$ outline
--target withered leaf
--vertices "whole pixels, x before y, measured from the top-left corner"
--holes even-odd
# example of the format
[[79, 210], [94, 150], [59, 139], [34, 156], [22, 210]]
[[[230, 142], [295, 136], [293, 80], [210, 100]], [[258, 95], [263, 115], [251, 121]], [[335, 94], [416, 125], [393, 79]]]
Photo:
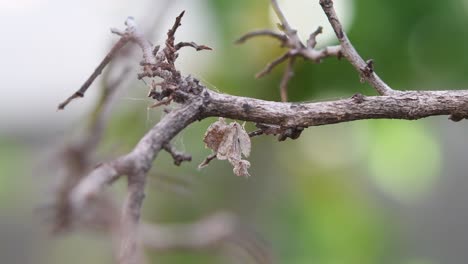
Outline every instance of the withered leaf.
[[212, 149], [213, 151], [217, 152], [220, 145], [224, 137], [226, 130], [228, 126], [224, 119], [225, 118], [219, 118], [219, 120], [212, 124], [210, 126], [204, 136], [204, 140], [203, 140], [208, 148]]
[[248, 174], [248, 169], [250, 166], [250, 162], [246, 160], [241, 160], [236, 164], [234, 165], [233, 172], [238, 176], [250, 176], [249, 172]]
[[250, 176], [247, 170], [250, 166], [250, 162], [241, 159], [243, 154], [246, 157], [250, 156], [251, 146], [250, 138], [243, 126], [236, 122], [233, 122], [228, 125], [223, 118], [219, 118], [219, 120], [211, 125], [206, 132], [204, 139], [205, 145], [216, 153], [216, 158], [220, 160], [228, 160], [234, 167], [234, 173], [239, 176]]

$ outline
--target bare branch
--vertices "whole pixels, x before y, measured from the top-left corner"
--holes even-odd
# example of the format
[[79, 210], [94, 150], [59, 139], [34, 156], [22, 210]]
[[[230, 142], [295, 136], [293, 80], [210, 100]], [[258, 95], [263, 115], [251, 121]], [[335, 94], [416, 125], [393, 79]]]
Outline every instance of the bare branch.
[[277, 0], [271, 0], [272, 5], [275, 12], [280, 21], [281, 25], [281, 27], [285, 33], [289, 38], [295, 38], [296, 42], [295, 40], [296, 43], [300, 43], [300, 42], [297, 36], [297, 31], [292, 28], [289, 24], [287, 20], [279, 6], [277, 2]]
[[287, 92], [288, 84], [290, 80], [293, 76], [294, 75], [294, 71], [293, 67], [295, 62], [295, 58], [293, 57], [291, 57], [288, 62], [287, 66], [284, 72], [282, 80], [280, 86], [280, 93], [282, 102], [286, 102], [288, 101], [288, 97]]
[[[366, 97], [362, 95], [356, 95], [348, 99], [311, 103], [294, 103], [274, 102], [223, 94], [209, 90], [193, 77], [182, 77], [174, 64], [178, 56], [177, 51], [183, 47], [192, 47], [198, 50], [209, 48], [190, 42], [181, 42], [175, 46], [175, 34], [181, 22], [184, 11], [177, 17], [173, 26], [168, 32], [165, 48], [160, 51], [158, 46], [154, 47], [138, 30], [133, 19], [129, 18], [126, 23], [127, 27], [125, 31], [116, 30], [112, 31], [122, 37], [80, 90], [59, 106], [62, 110], [73, 98], [81, 97], [119, 49], [129, 41], [137, 42], [143, 53], [142, 72], [138, 77], [160, 77], [164, 81], [156, 83], [153, 79], [151, 92], [149, 96], [156, 100], [155, 106], [175, 102], [180, 105], [171, 111], [142, 138], [131, 152], [91, 169], [85, 154], [76, 155], [80, 176], [74, 177], [65, 190], [71, 193], [68, 201], [75, 216], [85, 215], [91, 204], [100, 202], [107, 204], [103, 198], [104, 188], [125, 174], [128, 181], [128, 193], [122, 209], [119, 228], [119, 263], [138, 264], [143, 260], [140, 244], [140, 217], [147, 175], [160, 151], [165, 149], [172, 155], [177, 165], [190, 159], [188, 155], [178, 152], [169, 142], [187, 126], [196, 121], [209, 117], [224, 117], [257, 123], [258, 130], [248, 135], [243, 126], [235, 121], [228, 125], [220, 118], [219, 127], [211, 126], [203, 141], [215, 152], [202, 163], [200, 167], [206, 166], [215, 157], [228, 160], [234, 167], [234, 173], [241, 175], [248, 175], [247, 169], [251, 164], [241, 158], [248, 156], [251, 148], [250, 137], [262, 134], [278, 135], [278, 140], [297, 139], [306, 127], [369, 119], [380, 119], [384, 118], [414, 120], [430, 116], [449, 115], [452, 120], [457, 121], [468, 117], [468, 91], [414, 91], [396, 92], [389, 87], [375, 74], [372, 60], [365, 62], [357, 53], [344, 33], [333, 8], [333, 0], [319, 0], [342, 45], [315, 49], [317, 35], [321, 33], [321, 28], [312, 33], [305, 46], [300, 40], [295, 30], [289, 25], [280, 9], [276, 0], [272, 0], [272, 5], [280, 20], [284, 34], [278, 34], [271, 31], [259, 31], [247, 34], [238, 41], [242, 42], [252, 37], [266, 35], [280, 40], [284, 46], [288, 48], [288, 52], [268, 65], [260, 76], [267, 74], [281, 62], [289, 60], [281, 84], [281, 96], [283, 101], [287, 101], [287, 85], [293, 74], [294, 61], [299, 57], [318, 63], [324, 58], [334, 56], [340, 58], [343, 54], [358, 70], [362, 78], [374, 86], [381, 96]], [[204, 224], [196, 224], [180, 233], [184, 240], [175, 239], [170, 241], [164, 241], [171, 247], [211, 247], [227, 236], [229, 225], [211, 237], [207, 237]], [[91, 146], [101, 138], [105, 112], [97, 107], [98, 114], [93, 121], [94, 126], [89, 131], [98, 131], [98, 136], [87, 141], [86, 145]], [[104, 91], [101, 105], [106, 108], [114, 91]], [[161, 247], [154, 238], [148, 243]], [[166, 234], [160, 230], [156, 235]], [[193, 242], [186, 239], [193, 236]]]
[[62, 110], [73, 100], [77, 98], [84, 97], [85, 93], [90, 86], [94, 81], [102, 72], [103, 70], [115, 56], [119, 50], [125, 46], [130, 40], [130, 38], [124, 35], [112, 48], [98, 66], [93, 73], [81, 87], [81, 88], [63, 102], [58, 105], [58, 110]]
[[266, 75], [270, 73], [274, 68], [291, 57], [289, 51], [287, 52], [272, 62], [267, 65], [262, 71], [256, 74], [256, 78], [261, 78]]
[[179, 26], [181, 26], [181, 20], [185, 13], [185, 11], [182, 11], [178, 17], [176, 17], [176, 19], [171, 29], [167, 32], [166, 48], [164, 49], [164, 53], [166, 57], [169, 64], [173, 66], [175, 61], [177, 57], [175, 52], [177, 51], [177, 50], [174, 43], [175, 39], [175, 34]]
[[319, 63], [324, 59], [328, 57], [337, 57], [339, 60], [342, 56], [342, 50], [341, 46], [337, 45], [339, 46], [329, 46], [322, 49], [307, 49], [303, 50], [300, 54], [305, 58], [316, 63]]
[[163, 146], [164, 150], [168, 152], [172, 157], [174, 159], [174, 163], [176, 166], [180, 166], [184, 161], [190, 162], [192, 159], [191, 155], [186, 154], [177, 150], [172, 144], [168, 143]]
[[143, 260], [142, 250], [140, 246], [139, 233], [139, 223], [142, 205], [145, 194], [144, 193], [146, 177], [146, 172], [142, 171], [133, 175], [129, 176], [128, 183], [128, 193], [123, 207], [120, 228], [121, 234], [119, 256], [119, 263], [124, 264], [140, 264]]
[[271, 30], [266, 29], [264, 30], [259, 30], [250, 32], [244, 35], [234, 42], [237, 44], [241, 44], [244, 43], [248, 40], [255, 37], [264, 36], [271, 37], [277, 39], [283, 44], [285, 44], [286, 43], [288, 39], [286, 35], [280, 34], [275, 32]]
[[178, 50], [184, 47], [191, 47], [195, 49], [197, 50], [195, 51], [207, 50], [211, 50], [213, 49], [205, 45], [199, 45], [194, 42], [180, 42], [174, 47]]
[[128, 27], [123, 31], [116, 29], [111, 29], [112, 32], [122, 37], [119, 40], [112, 48], [98, 66], [93, 73], [81, 87], [81, 88], [63, 102], [58, 106], [58, 110], [62, 110], [73, 100], [80, 97], [84, 97], [85, 93], [90, 86], [95, 80], [102, 72], [103, 70], [123, 47], [130, 41], [137, 43], [140, 47], [143, 53], [144, 63], [147, 64], [156, 64], [156, 59], [153, 53], [153, 49], [151, 43], [145, 39], [144, 34], [139, 31], [133, 17], [129, 17], [124, 24]]
[[281, 46], [288, 48], [288, 51], [281, 56], [270, 63], [260, 72], [256, 75], [256, 79], [262, 77], [270, 73], [273, 69], [284, 61], [288, 60], [288, 64], [285, 69], [284, 72], [280, 87], [281, 98], [283, 102], [287, 101], [287, 87], [289, 82], [293, 75], [293, 66], [297, 57], [301, 57], [316, 63], [320, 63], [324, 58], [331, 57], [342, 58], [341, 46], [337, 46], [327, 47], [323, 49], [314, 49], [317, 43], [316, 38], [322, 32], [322, 28], [320, 27], [310, 35], [306, 45], [301, 41], [297, 34], [297, 31], [292, 28], [287, 21], [276, 0], [271, 0], [273, 8], [281, 23], [280, 27], [285, 34], [279, 34], [269, 30], [263, 30], [251, 32], [246, 34], [236, 41], [236, 43], [242, 43], [251, 38], [261, 36], [266, 36], [281, 40]]
[[310, 36], [307, 42], [307, 47], [310, 48], [315, 48], [316, 44], [317, 44], [317, 40], [316, 39], [318, 35], [322, 33], [323, 29], [323, 27], [319, 26], [316, 31], [313, 32]]
[[216, 153], [214, 153], [210, 154], [201, 164], [199, 164], [198, 168], [201, 169], [209, 165], [210, 162], [215, 159], [217, 155]]
[[308, 127], [346, 122], [365, 119], [402, 119], [411, 120], [440, 115], [452, 115], [464, 118], [468, 117], [468, 90], [450, 91], [407, 91], [388, 96], [362, 96], [334, 101], [310, 103], [281, 103], [222, 94], [207, 90], [210, 99], [203, 115], [222, 117], [267, 124], [276, 125], [283, 127]]
[[356, 69], [360, 74], [363, 79], [367, 81], [370, 85], [374, 87], [380, 95], [392, 95], [398, 92], [392, 89], [373, 71], [369, 73], [367, 64], [358, 53], [352, 44], [344, 31], [339, 19], [335, 11], [332, 0], [320, 0], [320, 4], [328, 18], [329, 21], [334, 30], [337, 37], [341, 44], [343, 54], [347, 59]]

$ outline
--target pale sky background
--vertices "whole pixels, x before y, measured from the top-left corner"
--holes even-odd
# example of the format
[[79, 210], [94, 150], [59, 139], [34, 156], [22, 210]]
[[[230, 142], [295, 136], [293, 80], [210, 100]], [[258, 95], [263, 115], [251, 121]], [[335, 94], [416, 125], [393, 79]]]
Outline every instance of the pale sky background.
[[[109, 32], [111, 27], [124, 28], [124, 21], [130, 14], [140, 21], [148, 16], [147, 7], [156, 6], [151, 0], [134, 1], [116, 0], [102, 0], [96, 1], [88, 0], [74, 1], [52, 0], [0, 0], [0, 21], [3, 39], [0, 51], [0, 68], [2, 79], [0, 102], [0, 134], [52, 133], [64, 129], [89, 110], [96, 92], [96, 85], [92, 86], [85, 98], [72, 103], [65, 111], [56, 112], [57, 104], [78, 89], [106, 54], [112, 42], [119, 38]], [[215, 46], [217, 36], [211, 31], [204, 30], [212, 18], [201, 1], [176, 0], [165, 17], [160, 33], [164, 34], [176, 15], [183, 10], [187, 10], [182, 26], [177, 34], [178, 40], [191, 40]], [[182, 70], [186, 71], [190, 70], [190, 61], [196, 56], [195, 52], [187, 52], [180, 61]], [[200, 73], [213, 56], [206, 53], [203, 61], [197, 61], [197, 69], [193, 69], [194, 74]], [[161, 41], [161, 37], [152, 41]], [[142, 97], [147, 93], [142, 90]]]

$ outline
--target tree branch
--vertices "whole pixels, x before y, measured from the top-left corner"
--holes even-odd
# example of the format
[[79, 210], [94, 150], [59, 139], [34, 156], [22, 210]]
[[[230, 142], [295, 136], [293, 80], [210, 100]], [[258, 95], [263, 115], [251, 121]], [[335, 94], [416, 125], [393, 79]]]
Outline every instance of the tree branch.
[[280, 28], [283, 32], [283, 34], [276, 33], [270, 30], [260, 30], [248, 33], [243, 36], [236, 41], [237, 45], [243, 43], [249, 39], [254, 37], [267, 36], [281, 41], [281, 46], [288, 48], [288, 51], [270, 63], [260, 72], [255, 76], [258, 78], [262, 77], [270, 73], [275, 67], [284, 62], [289, 61], [284, 71], [282, 80], [280, 86], [280, 90], [281, 100], [286, 103], [287, 97], [288, 84], [294, 73], [293, 67], [297, 57], [309, 60], [315, 63], [319, 63], [324, 59], [328, 57], [336, 57], [340, 59], [342, 55], [341, 50], [341, 46], [334, 46], [321, 49], [314, 49], [317, 43], [316, 39], [319, 34], [323, 32], [321, 26], [311, 34], [306, 44], [303, 43], [298, 36], [297, 31], [290, 26], [279, 6], [276, 0], [271, 0], [273, 8], [280, 22]]
[[367, 119], [400, 119], [411, 120], [440, 115], [451, 115], [464, 118], [468, 117], [468, 90], [450, 91], [409, 91], [387, 96], [361, 96], [335, 101], [308, 103], [285, 103], [266, 101], [257, 99], [228, 95], [206, 90], [209, 101], [204, 112], [204, 116], [211, 116], [222, 117], [286, 127], [306, 127], [324, 125]]
[[168, 143], [163, 146], [163, 147], [172, 157], [176, 166], [180, 166], [184, 161], [190, 162], [192, 159], [191, 155], [186, 154], [177, 150], [172, 144]]
[[322, 7], [330, 23], [334, 30], [337, 37], [341, 44], [342, 50], [341, 52], [360, 74], [361, 78], [366, 81], [377, 90], [380, 95], [389, 95], [394, 94], [398, 92], [389, 87], [374, 71], [372, 67], [369, 67], [369, 65], [358, 53], [354, 47], [344, 31], [341, 23], [335, 11], [334, 6], [333, 0], [320, 0], [320, 4]]
[[122, 212], [120, 228], [121, 234], [119, 256], [118, 263], [125, 264], [136, 264], [143, 263], [143, 257], [142, 250], [140, 246], [139, 232], [138, 231], [142, 205], [145, 194], [144, 193], [146, 177], [146, 171], [142, 171], [128, 177], [128, 192], [124, 204]]
[[77, 98], [83, 97], [90, 86], [98, 76], [102, 73], [103, 69], [107, 66], [116, 55], [118, 51], [122, 49], [131, 39], [127, 36], [123, 35], [119, 40], [112, 48], [98, 66], [92, 74], [80, 88], [80, 89], [73, 94], [63, 102], [58, 105], [58, 110], [62, 110], [72, 101]]
[[93, 197], [102, 192], [105, 186], [111, 183], [123, 175], [127, 175], [129, 184], [128, 195], [122, 211], [122, 234], [120, 252], [120, 263], [139, 263], [140, 255], [138, 244], [135, 234], [139, 216], [139, 212], [144, 195], [145, 181], [147, 173], [151, 168], [153, 161], [166, 144], [188, 125], [194, 121], [200, 116], [202, 103], [202, 98], [194, 98], [178, 109], [172, 111], [168, 114], [144, 136], [131, 152], [112, 161], [102, 164], [95, 169], [76, 186], [71, 195], [71, 203], [74, 209], [74, 213], [78, 214], [87, 208], [86, 204], [93, 201]]
[[[389, 87], [375, 74], [372, 60], [365, 62], [357, 53], [344, 33], [333, 8], [333, 0], [319, 0], [342, 45], [319, 50], [315, 49], [316, 37], [320, 32], [320, 28], [311, 35], [305, 46], [298, 38], [296, 32], [287, 22], [276, 1], [272, 0], [273, 6], [282, 24], [283, 36], [266, 31], [249, 34], [240, 39], [245, 40], [253, 36], [267, 35], [284, 40], [283, 44], [290, 50], [267, 68], [266, 73], [281, 62], [288, 60], [281, 87], [283, 101], [285, 101], [287, 84], [293, 73], [292, 67], [296, 58], [301, 57], [317, 62], [328, 56], [340, 57], [343, 53], [346, 57], [360, 73], [362, 78], [369, 82], [382, 95], [367, 97], [358, 94], [348, 99], [310, 103], [281, 103], [223, 94], [209, 90], [193, 77], [183, 77], [175, 67], [178, 49], [188, 46], [200, 49], [207, 47], [184, 41], [175, 46], [175, 33], [181, 22], [184, 11], [179, 15], [167, 35], [166, 46], [162, 51], [151, 45], [137, 29], [132, 18], [127, 21], [127, 29], [123, 32], [117, 30], [113, 32], [123, 37], [118, 43], [128, 38], [138, 44], [143, 52], [143, 71], [138, 77], [160, 77], [164, 81], [154, 84], [149, 96], [161, 103], [177, 102], [181, 106], [171, 111], [142, 138], [131, 152], [116, 159], [99, 165], [77, 183], [70, 196], [70, 202], [74, 214], [82, 214], [103, 191], [105, 187], [123, 175], [127, 175], [128, 185], [128, 192], [121, 214], [119, 263], [141, 263], [142, 257], [139, 245], [138, 229], [147, 175], [158, 153], [164, 149], [172, 154], [176, 161], [181, 157], [169, 143], [177, 134], [194, 121], [210, 117], [225, 117], [239, 120], [255, 122], [261, 131], [252, 134], [252, 136], [261, 133], [279, 135], [279, 140], [298, 138], [303, 130], [308, 127], [367, 119], [397, 119], [414, 120], [430, 116], [451, 115], [451, 120], [458, 121], [468, 117], [468, 91], [414, 91], [396, 92]], [[250, 153], [250, 139], [241, 124], [234, 123], [238, 129], [229, 138], [233, 146], [246, 145], [247, 152], [238, 148], [236, 153], [241, 157], [240, 149], [245, 157]], [[112, 57], [119, 45], [112, 49], [109, 58], [103, 61], [83, 87], [61, 105], [61, 109], [75, 97], [82, 95]], [[241, 138], [249, 144], [239, 144]], [[210, 156], [206, 160], [205, 165], [214, 157]]]

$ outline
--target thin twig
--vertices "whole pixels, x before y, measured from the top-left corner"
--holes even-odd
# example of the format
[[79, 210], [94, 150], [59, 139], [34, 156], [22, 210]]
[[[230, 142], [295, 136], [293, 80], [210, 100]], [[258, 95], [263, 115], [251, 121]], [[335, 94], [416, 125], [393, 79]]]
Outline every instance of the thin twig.
[[307, 47], [310, 48], [315, 48], [316, 44], [317, 46], [317, 41], [316, 39], [319, 34], [322, 34], [323, 30], [323, 27], [319, 26], [316, 31], [313, 32], [310, 36], [307, 42]]
[[236, 43], [242, 43], [251, 38], [261, 36], [266, 36], [280, 40], [282, 47], [285, 47], [289, 50], [281, 56], [270, 63], [260, 72], [256, 75], [256, 79], [262, 77], [270, 73], [273, 69], [284, 61], [288, 60], [288, 64], [284, 71], [280, 87], [282, 101], [287, 100], [287, 86], [293, 74], [293, 66], [296, 58], [299, 57], [309, 60], [315, 63], [320, 63], [324, 58], [331, 57], [342, 58], [341, 46], [333, 46], [320, 49], [315, 49], [317, 42], [316, 38], [322, 31], [322, 27], [320, 27], [310, 35], [309, 39], [305, 45], [300, 39], [297, 34], [297, 31], [290, 26], [276, 0], [271, 0], [272, 6], [280, 21], [283, 34], [279, 34], [269, 30], [264, 30], [254, 31], [246, 34], [236, 41]]
[[282, 80], [281, 79], [280, 90], [281, 98], [282, 102], [287, 102], [288, 100], [288, 94], [287, 90], [288, 88], [288, 84], [290, 80], [293, 76], [294, 75], [294, 71], [293, 67], [295, 62], [295, 57], [291, 57], [288, 62], [287, 66], [284, 72]]
[[331, 25], [334, 30], [337, 37], [341, 44], [343, 54], [359, 73], [361, 77], [365, 80], [372, 86], [373, 86], [380, 95], [389, 95], [398, 93], [390, 87], [374, 72], [366, 74], [368, 67], [366, 62], [358, 53], [347, 36], [343, 29], [343, 27], [336, 13], [334, 8], [334, 4], [332, 0], [320, 0], [320, 4], [322, 7]]
[[251, 136], [251, 138], [254, 137], [259, 136], [264, 134], [264, 131], [262, 129], [258, 129], [258, 130], [253, 131], [248, 134], [250, 138]]
[[199, 45], [194, 42], [180, 42], [175, 46], [176, 50], [179, 50], [184, 47], [191, 47], [195, 49], [196, 51], [207, 50], [211, 50], [213, 49], [205, 45]]
[[145, 194], [144, 195], [146, 173], [140, 172], [129, 177], [128, 184], [128, 192], [124, 204], [122, 212], [120, 230], [121, 228], [121, 235], [119, 255], [119, 264], [138, 264], [142, 263], [143, 257], [139, 237], [139, 224], [142, 204]]
[[297, 38], [296, 30], [292, 29], [282, 11], [280, 8], [278, 3], [277, 0], [271, 0], [271, 1], [273, 8], [273, 9], [280, 21], [281, 25], [281, 26], [284, 31], [289, 37], [293, 37], [295, 34]]
[[78, 91], [77, 91], [63, 102], [58, 105], [58, 110], [62, 110], [73, 100], [77, 98], [84, 97], [85, 93], [90, 86], [94, 81], [102, 72], [103, 70], [115, 56], [119, 50], [125, 46], [131, 39], [127, 36], [122, 36], [116, 44], [112, 48], [98, 66], [92, 74], [80, 88]]
[[237, 40], [235, 42], [236, 44], [240, 44], [244, 43], [248, 40], [255, 37], [264, 36], [271, 37], [277, 39], [282, 43], [284, 44], [286, 43], [288, 38], [285, 35], [277, 33], [271, 30], [265, 29], [263, 30], [259, 30], [250, 32], [242, 36]]
[[168, 63], [172, 66], [174, 66], [174, 63], [177, 57], [175, 52], [177, 51], [177, 50], [174, 43], [175, 39], [175, 34], [179, 26], [181, 26], [181, 20], [185, 13], [185, 11], [182, 11], [176, 18], [174, 23], [172, 27], [168, 32], [167, 35], [166, 46], [164, 50], [164, 53], [167, 59]]
[[[165, 50], [153, 53], [154, 49], [142, 34], [132, 35], [137, 30], [132, 20], [128, 21], [126, 32], [114, 31], [122, 36], [131, 35], [131, 40], [138, 43], [144, 54], [143, 71], [153, 77], [157, 76], [163, 79], [160, 93], [151, 96], [160, 102], [172, 98], [180, 105], [163, 117], [159, 123], [146, 133], [130, 153], [100, 165], [90, 171], [88, 175], [80, 177], [71, 193], [70, 203], [76, 216], [88, 210], [90, 205], [96, 202], [107, 186], [123, 175], [127, 175], [128, 185], [128, 193], [122, 210], [119, 263], [134, 264], [140, 262], [142, 258], [138, 230], [147, 174], [153, 166], [153, 162], [161, 150], [165, 149], [177, 157], [169, 143], [175, 136], [193, 122], [214, 116], [266, 124], [265, 128], [259, 127], [264, 134], [279, 134], [279, 140], [298, 138], [303, 130], [308, 127], [367, 119], [387, 118], [412, 120], [437, 115], [450, 115], [452, 120], [458, 121], [468, 117], [468, 91], [417, 91], [397, 92], [375, 88], [384, 95], [367, 97], [360, 95], [346, 99], [324, 102], [297, 104], [267, 101], [218, 93], [207, 89], [196, 79], [189, 77], [183, 79], [173, 64], [177, 58], [177, 50], [174, 44], [175, 34], [184, 12], [177, 17], [174, 26], [169, 30]], [[350, 56], [358, 56], [344, 33], [333, 9], [333, 2], [329, 0], [320, 1], [334, 28], [341, 43], [341, 47], [329, 47], [322, 50], [313, 50], [319, 30], [313, 33], [307, 45], [295, 40], [297, 36], [296, 32], [289, 26], [276, 1], [271, 0], [280, 20], [286, 37], [288, 37], [289, 59], [281, 86], [282, 99], [286, 100], [287, 84], [292, 75], [295, 59], [299, 56], [315, 61], [325, 56], [341, 56], [342, 51], [350, 61], [356, 63]], [[358, 66], [359, 71], [368, 82], [380, 80], [375, 73], [372, 60]], [[199, 166], [206, 166], [217, 154], [212, 154]]]
[[276, 59], [270, 63], [260, 72], [256, 74], [256, 78], [261, 78], [268, 74], [277, 66], [289, 58], [290, 58], [290, 54], [289, 51]]
[[215, 153], [210, 154], [206, 159], [205, 157], [205, 160], [197, 167], [200, 169], [201, 169], [209, 165], [209, 163], [217, 157], [217, 154]]
[[191, 155], [186, 154], [177, 150], [172, 144], [168, 143], [163, 146], [163, 147], [172, 157], [176, 166], [180, 166], [184, 161], [190, 162], [192, 159]]

